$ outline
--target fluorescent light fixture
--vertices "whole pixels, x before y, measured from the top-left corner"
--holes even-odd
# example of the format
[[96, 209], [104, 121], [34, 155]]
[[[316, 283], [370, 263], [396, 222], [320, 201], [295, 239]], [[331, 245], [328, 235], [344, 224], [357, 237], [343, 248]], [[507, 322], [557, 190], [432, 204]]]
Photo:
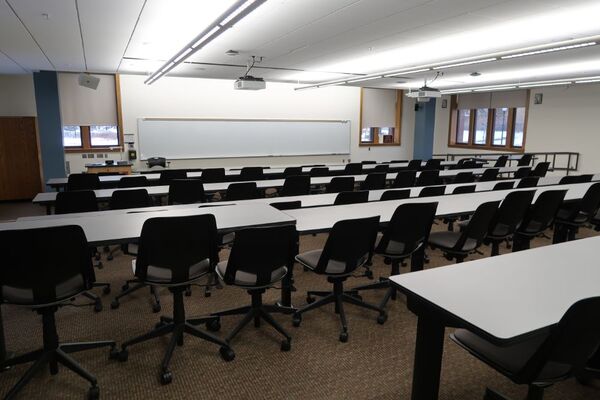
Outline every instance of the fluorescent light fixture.
[[480, 60], [476, 60], [461, 62], [459, 62], [441, 65], [439, 66], [433, 67], [433, 70], [445, 69], [450, 68], [469, 65], [485, 63], [495, 61], [498, 59], [495, 57], [493, 58], [488, 58]]
[[598, 78], [585, 79], [581, 80], [577, 80], [574, 82], [578, 84], [587, 83], [593, 83], [600, 82], [600, 77], [596, 77]]
[[530, 88], [534, 87], [553, 86], [568, 85], [572, 83], [572, 81], [561, 81], [563, 82], [545, 83], [540, 83], [524, 84], [518, 86], [521, 88]]
[[148, 78], [143, 83], [151, 84], [166, 74], [186, 59], [205, 46], [226, 31], [261, 5], [267, 0], [238, 0], [203, 31], [191, 41], [182, 49], [166, 62]]
[[383, 77], [382, 75], [377, 75], [379, 76], [374, 76], [364, 77], [356, 79], [351, 79], [347, 80], [347, 83], [351, 83], [367, 81], [384, 78]]
[[497, 87], [484, 88], [474, 89], [475, 92], [489, 91], [494, 90], [506, 90], [515, 89], [518, 87], [516, 86], [499, 86]]
[[425, 68], [422, 68], [414, 69], [403, 71], [399, 71], [392, 73], [383, 75], [383, 77], [397, 77], [403, 75], [413, 74], [418, 73], [430, 71], [433, 69], [429, 67]]
[[589, 42], [564, 46], [557, 47], [525, 52], [521, 53], [502, 56], [501, 59], [509, 59], [527, 56], [542, 54], [555, 52], [560, 51], [573, 49], [586, 47], [593, 46], [597, 44], [597, 42], [593, 41]]

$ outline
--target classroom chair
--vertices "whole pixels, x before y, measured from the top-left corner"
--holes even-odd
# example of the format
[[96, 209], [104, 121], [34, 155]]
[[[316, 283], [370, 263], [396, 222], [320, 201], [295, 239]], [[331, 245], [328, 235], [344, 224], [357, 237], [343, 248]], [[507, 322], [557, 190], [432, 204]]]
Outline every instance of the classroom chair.
[[315, 167], [310, 169], [310, 176], [313, 177], [320, 177], [329, 176], [329, 168], [327, 167]]
[[428, 186], [426, 187], [422, 188], [418, 196], [419, 197], [428, 197], [441, 196], [445, 194], [445, 191], [446, 187], [444, 186]]
[[331, 193], [350, 192], [354, 190], [355, 180], [354, 176], [343, 176], [339, 177], [333, 177], [328, 185], [327, 184], [325, 189], [326, 193]]
[[441, 159], [429, 159], [423, 168], [425, 170], [438, 170], [442, 169], [441, 166]]
[[422, 160], [418, 159], [412, 159], [414, 160], [410, 160], [406, 168], [406, 170], [412, 170], [417, 171], [421, 170], [422, 162]]
[[283, 172], [283, 177], [286, 178], [291, 176], [295, 176], [302, 175], [303, 171], [302, 172], [302, 167], [286, 167]]
[[514, 179], [521, 179], [530, 176], [531, 172], [531, 168], [529, 167], [520, 167], [514, 174]]
[[532, 159], [532, 155], [530, 154], [523, 154], [521, 158], [519, 160], [517, 165], [518, 167], [525, 166], [529, 166], [531, 163]]
[[223, 168], [208, 168], [202, 170], [201, 177], [201, 181], [206, 184], [211, 183], [226, 182], [226, 178], [225, 169]]
[[169, 182], [168, 201], [168, 205], [184, 204], [203, 203], [207, 201], [202, 181], [197, 179], [175, 179]]
[[259, 194], [256, 182], [242, 182], [240, 183], [233, 183], [227, 186], [227, 190], [225, 194], [225, 201], [233, 201], [259, 198]]
[[311, 179], [309, 175], [293, 175], [285, 178], [284, 184], [282, 188], [279, 193], [280, 196], [295, 196], [306, 195], [310, 194], [311, 184]]
[[475, 181], [475, 178], [472, 172], [468, 171], [469, 172], [459, 172], [455, 177], [452, 183], [456, 184], [471, 183]]
[[499, 168], [487, 168], [487, 170], [486, 168], [481, 176], [480, 175], [479, 181], [482, 182], [494, 181], [498, 179], [499, 172]]
[[517, 188], [527, 188], [536, 187], [538, 184], [540, 178], [537, 176], [527, 176], [529, 177], [522, 178], [517, 185]]
[[390, 166], [387, 164], [379, 164], [381, 165], [376, 165], [374, 169], [375, 172], [381, 172], [386, 173], [390, 170]]
[[100, 189], [101, 186], [99, 177], [97, 174], [79, 173], [70, 174], [67, 181], [66, 189], [67, 191], [88, 190], [95, 190]]
[[147, 177], [143, 175], [137, 176], [126, 176], [119, 179], [117, 186], [119, 188], [128, 188], [141, 187], [145, 187], [149, 186]]
[[398, 200], [400, 200], [410, 198], [411, 191], [410, 189], [396, 190], [392, 190], [387, 190], [383, 192], [379, 201]]
[[264, 179], [264, 174], [263, 167], [243, 167], [240, 172], [240, 180], [245, 181], [253, 181], [260, 180]]
[[589, 187], [582, 199], [574, 203], [564, 205], [559, 210], [555, 219], [553, 243], [560, 243], [566, 241], [574, 240], [578, 229], [588, 223], [596, 214], [600, 207], [600, 183], [595, 183]]
[[393, 188], [406, 188], [415, 186], [415, 183], [417, 171], [415, 170], [401, 170], [398, 171], [395, 179], [392, 185]]
[[377, 162], [373, 160], [363, 160], [365, 161], [361, 161], [361, 164], [365, 165], [365, 164], [369, 165], [367, 164], [377, 164]]
[[367, 191], [352, 191], [350, 192], [339, 192], [336, 197], [334, 201], [334, 205], [345, 205], [350, 204], [363, 203], [368, 202], [369, 192]]
[[532, 171], [531, 170], [530, 176], [539, 177], [545, 177], [548, 171], [550, 164], [550, 162], [539, 162], [535, 167]]
[[365, 179], [360, 185], [360, 190], [379, 190], [385, 188], [387, 175], [385, 172], [372, 172], [367, 175]]
[[362, 164], [360, 163], [349, 163], [345, 165], [344, 172], [342, 172], [346, 175], [359, 175], [363, 173], [362, 170]]
[[507, 162], [508, 160], [508, 156], [506, 155], [500, 155], [496, 160], [494, 164], [494, 168], [499, 168], [506, 167]]
[[271, 206], [281, 211], [285, 210], [289, 210], [301, 208], [302, 204], [300, 200], [295, 201], [279, 202], [270, 203], [270, 207]]
[[419, 174], [415, 181], [414, 186], [418, 187], [425, 186], [437, 185], [441, 182], [439, 177], [440, 171], [438, 170], [422, 170]]
[[187, 172], [184, 170], [164, 170], [160, 172], [159, 181], [159, 185], [169, 185], [173, 180], [178, 179], [187, 179]]
[[500, 181], [494, 185], [492, 189], [493, 191], [504, 190], [509, 190], [514, 188], [514, 182], [512, 181]]

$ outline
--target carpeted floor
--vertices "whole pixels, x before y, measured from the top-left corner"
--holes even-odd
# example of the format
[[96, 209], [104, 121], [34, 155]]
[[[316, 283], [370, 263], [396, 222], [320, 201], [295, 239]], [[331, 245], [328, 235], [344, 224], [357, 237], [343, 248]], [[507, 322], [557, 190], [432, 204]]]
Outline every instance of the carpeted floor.
[[[163, 387], [159, 382], [159, 367], [168, 338], [162, 338], [131, 347], [128, 362], [109, 361], [107, 350], [95, 350], [74, 354], [76, 359], [98, 377], [102, 399], [406, 399], [410, 398], [416, 324], [416, 317], [406, 310], [405, 299], [401, 296], [389, 306], [389, 318], [385, 325], [377, 325], [375, 313], [347, 306], [350, 340], [345, 344], [338, 341], [339, 321], [331, 306], [305, 314], [301, 328], [292, 327], [291, 316], [275, 316], [293, 336], [292, 351], [284, 353], [279, 350], [280, 337], [266, 324], [257, 329], [250, 325], [231, 343], [237, 355], [234, 361], [227, 363], [222, 360], [215, 345], [187, 336], [184, 346], [176, 349], [171, 368], [174, 376], [172, 384]], [[105, 309], [96, 315], [91, 308], [64, 307], [56, 314], [59, 333], [62, 342], [113, 339], [120, 342], [150, 330], [157, 321], [158, 315], [151, 312], [150, 301], [147, 291], [143, 290], [123, 300], [119, 309], [111, 310], [109, 306], [112, 295], [103, 296]], [[445, 347], [440, 392], [440, 399], [481, 399], [487, 385], [517, 399], [525, 397], [526, 388], [515, 385], [447, 340]], [[36, 314], [26, 309], [3, 305], [4, 322], [8, 349], [17, 353], [29, 351], [41, 346], [41, 320]], [[21, 394], [20, 398], [82, 399], [87, 392], [88, 384], [64, 368], [56, 377], [46, 372], [36, 377]], [[185, 299], [188, 316], [249, 304], [250, 300], [245, 291], [229, 287], [214, 291], [212, 297], [204, 298], [202, 288], [194, 287], [192, 297]], [[562, 399], [583, 400], [600, 398], [600, 383], [585, 387], [572, 380], [547, 388], [547, 400]], [[112, 262], [103, 260], [105, 268], [97, 272], [98, 281], [111, 281], [114, 294], [131, 275], [130, 257], [119, 254]], [[296, 266], [296, 285], [298, 289], [293, 298], [295, 305], [304, 305], [306, 289], [329, 289], [325, 279]], [[26, 370], [25, 365], [0, 374], [0, 395], [4, 395]], [[323, 246], [326, 235], [301, 237], [302, 251]], [[427, 268], [449, 264], [438, 251], [429, 251], [431, 260]], [[374, 261], [375, 276], [388, 275], [389, 269], [378, 256]], [[224, 335], [232, 329], [239, 317], [223, 318], [220, 335]], [[172, 309], [168, 291], [162, 290], [163, 313], [168, 314]], [[382, 291], [363, 294], [365, 300], [376, 302], [382, 297]], [[278, 299], [279, 290], [269, 290], [264, 300], [273, 302]], [[348, 286], [356, 286], [367, 279], [350, 279]], [[550, 240], [538, 239], [534, 246], [548, 245]], [[594, 235], [591, 230], [583, 230], [579, 237]]]

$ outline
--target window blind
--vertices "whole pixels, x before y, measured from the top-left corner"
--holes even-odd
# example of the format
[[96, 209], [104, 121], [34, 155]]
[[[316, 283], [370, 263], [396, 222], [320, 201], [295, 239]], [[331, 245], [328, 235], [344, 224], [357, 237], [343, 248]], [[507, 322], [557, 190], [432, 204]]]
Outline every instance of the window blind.
[[115, 83], [115, 79], [114, 75], [93, 74], [101, 80], [96, 90], [84, 87], [78, 85], [78, 73], [58, 73], [58, 84], [60, 103], [60, 108], [63, 125], [76, 125], [80, 126], [97, 125], [117, 125], [117, 117]]
[[482, 93], [475, 93], [459, 94], [457, 98], [458, 106], [459, 109], [498, 108], [505, 107], [513, 108], [526, 107], [527, 97], [527, 90], [513, 90], [509, 91], [502, 91]]

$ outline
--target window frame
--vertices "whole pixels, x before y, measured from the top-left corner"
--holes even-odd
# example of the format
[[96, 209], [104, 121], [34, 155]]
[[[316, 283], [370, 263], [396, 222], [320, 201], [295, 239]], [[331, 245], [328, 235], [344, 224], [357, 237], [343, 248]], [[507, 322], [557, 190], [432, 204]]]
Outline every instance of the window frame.
[[[121, 142], [119, 126], [117, 125], [109, 125], [103, 124], [105, 125], [90, 125], [89, 128], [89, 135], [90, 147], [93, 148], [109, 148], [121, 146]], [[96, 145], [92, 144], [92, 126], [114, 126], [116, 129], [117, 139], [117, 143], [114, 145], [108, 145], [110, 146], [104, 145]]]
[[[404, 91], [400, 89], [396, 90], [396, 100], [395, 109], [396, 113], [395, 118], [395, 126], [391, 127], [363, 127], [363, 88], [361, 88], [360, 97], [360, 111], [359, 118], [358, 141], [359, 147], [388, 146], [401, 146], [402, 126], [403, 95]], [[379, 142], [379, 134], [380, 128], [394, 128], [393, 133], [393, 138], [392, 142]], [[371, 129], [373, 136], [373, 141], [369, 142], [362, 141], [362, 129]]]
[[[63, 125], [61, 130], [62, 140], [63, 147], [66, 149], [79, 149], [83, 147], [83, 135], [82, 131], [81, 126], [73, 125]], [[64, 128], [68, 126], [75, 127], [79, 128], [79, 138], [80, 144], [78, 145], [65, 145], [64, 136]]]

